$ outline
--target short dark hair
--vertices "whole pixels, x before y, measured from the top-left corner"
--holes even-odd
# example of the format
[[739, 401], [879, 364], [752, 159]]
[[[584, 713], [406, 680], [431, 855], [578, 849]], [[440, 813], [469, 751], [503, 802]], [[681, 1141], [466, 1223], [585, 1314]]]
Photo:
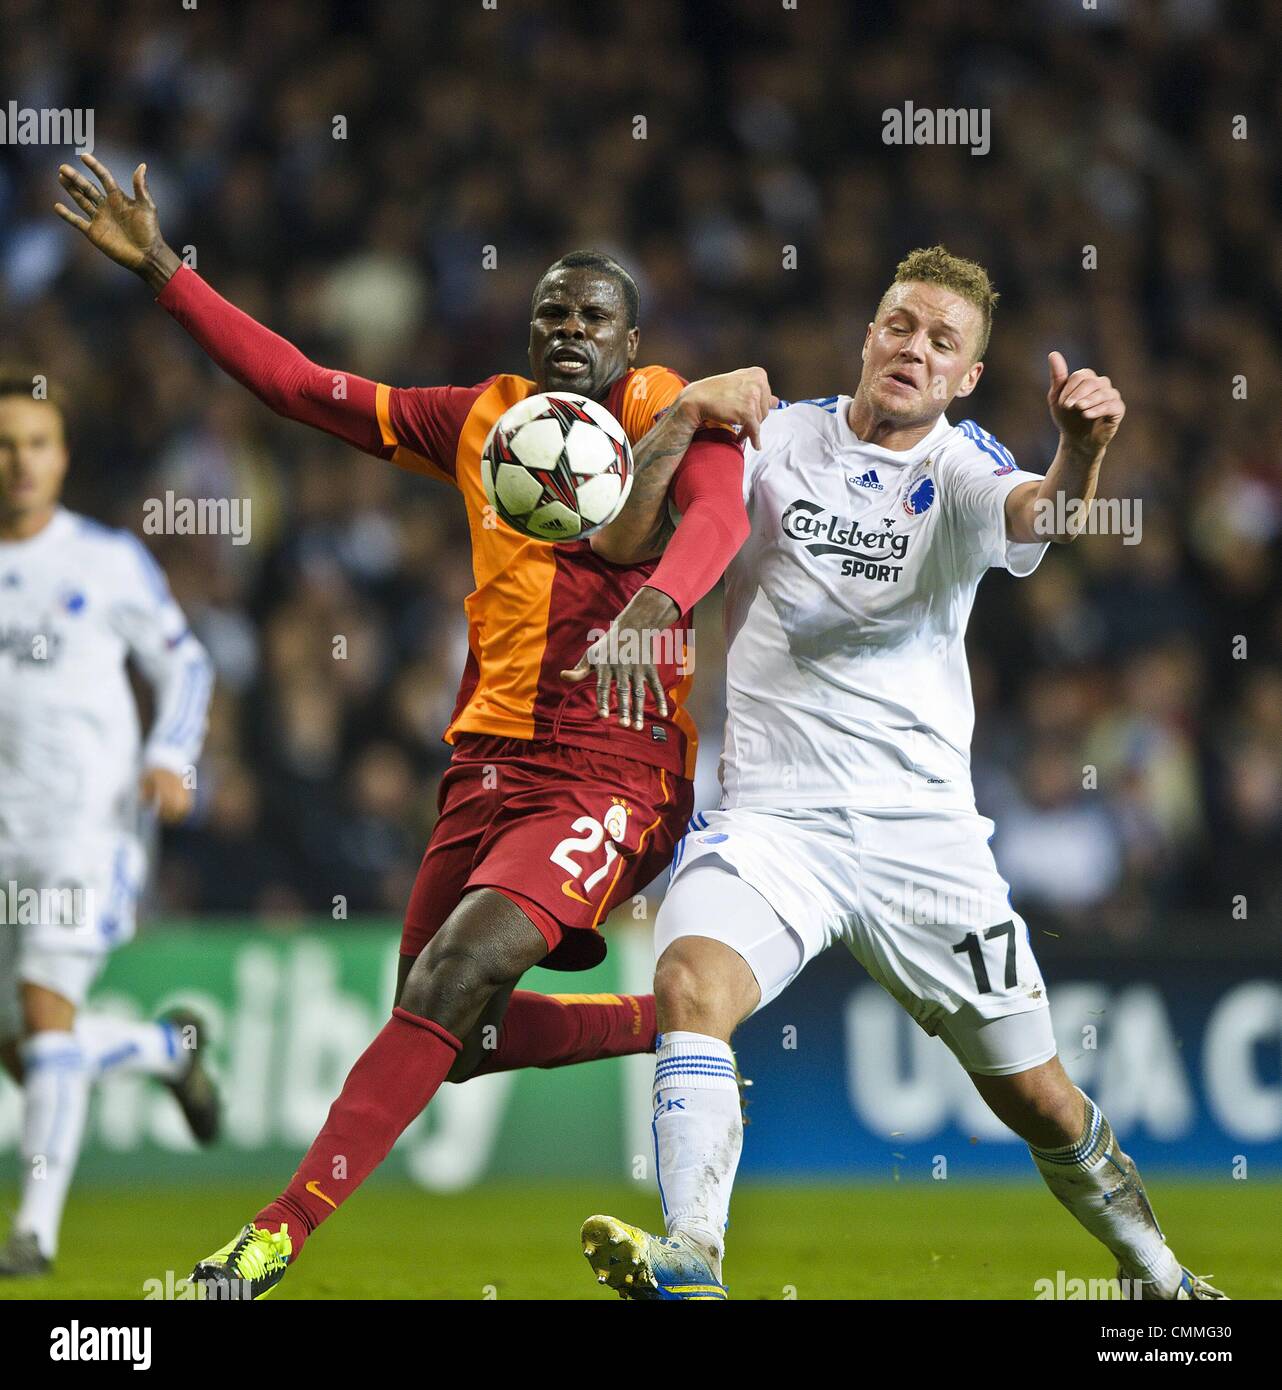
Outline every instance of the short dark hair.
[[[65, 413], [59, 392], [49, 389], [48, 380], [43, 374], [0, 365], [0, 399], [20, 397], [40, 403], [50, 404], [57, 412], [65, 427], [66, 421]], [[44, 394], [37, 396], [37, 382], [43, 386]]]
[[623, 296], [627, 317], [627, 325], [629, 329], [637, 327], [639, 312], [639, 291], [633, 277], [616, 259], [606, 253], [588, 249], [570, 251], [547, 267], [537, 283], [532, 297], [531, 308], [532, 313], [537, 302], [542, 285], [550, 275], [559, 270], [584, 268], [597, 271], [614, 279], [618, 285]]

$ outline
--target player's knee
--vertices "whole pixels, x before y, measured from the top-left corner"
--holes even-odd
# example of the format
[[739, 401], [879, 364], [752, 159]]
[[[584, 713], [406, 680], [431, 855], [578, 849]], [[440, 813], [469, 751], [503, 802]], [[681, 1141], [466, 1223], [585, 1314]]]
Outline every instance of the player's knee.
[[502, 966], [479, 943], [451, 930], [448, 922], [415, 962], [406, 979], [399, 1004], [410, 1013], [432, 1018], [446, 1026], [450, 1026], [443, 1014], [453, 1019], [456, 1015], [473, 1013], [484, 1005], [498, 987], [505, 982]]
[[466, 949], [446, 949], [431, 954], [424, 952], [409, 975], [401, 992], [400, 1007], [413, 1014], [434, 1019], [448, 1027], [444, 1014], [452, 1014], [455, 1008], [463, 1010], [479, 1007], [485, 1001], [483, 992], [485, 973], [474, 953]]
[[716, 962], [706, 958], [696, 950], [682, 949], [682, 942], [677, 942], [664, 953], [656, 968], [655, 985], [656, 1006], [661, 1030], [698, 1032], [726, 1038], [751, 1009], [741, 982], [730, 972], [716, 968]]

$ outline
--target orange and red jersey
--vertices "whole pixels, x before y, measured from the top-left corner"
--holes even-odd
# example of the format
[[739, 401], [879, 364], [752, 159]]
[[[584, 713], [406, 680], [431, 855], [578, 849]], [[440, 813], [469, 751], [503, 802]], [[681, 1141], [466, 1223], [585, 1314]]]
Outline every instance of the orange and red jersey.
[[[675, 476], [671, 495], [682, 513], [683, 554], [629, 566], [612, 565], [596, 556], [587, 540], [549, 544], [528, 539], [505, 525], [488, 506], [480, 477], [480, 453], [489, 429], [510, 406], [537, 391], [534, 381], [502, 374], [470, 387], [396, 388], [316, 365], [284, 340], [221, 298], [199, 275], [184, 266], [157, 298], [218, 364], [282, 415], [309, 423], [402, 467], [448, 483], [462, 492], [470, 530], [475, 589], [467, 600], [469, 654], [446, 740], [468, 733], [557, 742], [580, 748], [604, 748], [687, 777], [693, 774], [698, 734], [683, 705], [692, 681], [693, 641], [688, 612], [725, 567], [747, 530], [741, 495], [742, 459], [731, 435], [711, 430], [687, 454]], [[640, 731], [599, 717], [593, 678], [574, 684], [561, 679], [662, 563], [669, 577], [660, 587], [672, 597], [683, 615], [660, 643], [655, 664], [668, 696], [669, 714], [660, 718], [650, 695]], [[605, 402], [635, 445], [669, 407], [686, 383], [667, 367], [632, 369], [614, 383]]]
[[[578, 747], [601, 747], [690, 776], [697, 745], [697, 732], [683, 705], [692, 680], [691, 628], [681, 620], [656, 665], [669, 700], [669, 716], [660, 717], [649, 696], [644, 727], [638, 731], [598, 717], [594, 678], [575, 686], [562, 679], [560, 671], [571, 668], [652, 573], [658, 561], [623, 568], [598, 558], [587, 540], [549, 544], [526, 538], [497, 519], [481, 485], [480, 453], [491, 427], [510, 406], [536, 392], [535, 382], [514, 375], [498, 375], [472, 388], [377, 388], [378, 419], [384, 446], [398, 465], [451, 483], [462, 492], [470, 530], [475, 589], [465, 603], [469, 627], [469, 653], [447, 739], [466, 732], [555, 741]], [[615, 383], [604, 403], [636, 444], [686, 384], [665, 367], [633, 369]]]

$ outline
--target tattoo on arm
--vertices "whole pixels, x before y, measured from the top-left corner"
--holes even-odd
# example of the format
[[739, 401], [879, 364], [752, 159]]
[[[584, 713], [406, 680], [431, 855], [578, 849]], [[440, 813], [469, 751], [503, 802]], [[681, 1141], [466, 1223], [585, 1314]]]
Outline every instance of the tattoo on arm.
[[633, 450], [633, 484], [622, 515], [606, 529], [625, 542], [632, 554], [654, 554], [661, 550], [672, 531], [666, 504], [668, 489], [677, 467], [690, 445], [695, 428], [674, 411], [644, 435]]

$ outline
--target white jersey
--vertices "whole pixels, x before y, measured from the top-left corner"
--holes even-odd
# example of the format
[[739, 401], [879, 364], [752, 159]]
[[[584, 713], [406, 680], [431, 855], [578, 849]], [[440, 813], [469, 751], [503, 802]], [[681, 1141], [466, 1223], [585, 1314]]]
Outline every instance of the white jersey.
[[752, 533], [726, 572], [727, 716], [722, 767], [723, 807], [975, 808], [969, 763], [974, 711], [963, 639], [978, 583], [989, 566], [1000, 565], [1023, 577], [1037, 568], [1046, 544], [1013, 544], [1006, 539], [1004, 504], [1010, 490], [1039, 476], [1019, 470], [1006, 450], [971, 421], [952, 427], [943, 416], [920, 444], [902, 453], [860, 441], [848, 425], [849, 396], [788, 405], [771, 413], [761, 429], [761, 449], [746, 449], [744, 488]]
[[[137, 829], [137, 783], [143, 766], [182, 771], [197, 760], [204, 735], [213, 675], [209, 659], [187, 624], [156, 561], [136, 538], [60, 508], [41, 532], [24, 541], [0, 541], [0, 850], [39, 857], [44, 847], [64, 851], [69, 843], [89, 844]], [[126, 658], [132, 654], [155, 692], [155, 716], [146, 745], [142, 750], [138, 712], [126, 671]]]

